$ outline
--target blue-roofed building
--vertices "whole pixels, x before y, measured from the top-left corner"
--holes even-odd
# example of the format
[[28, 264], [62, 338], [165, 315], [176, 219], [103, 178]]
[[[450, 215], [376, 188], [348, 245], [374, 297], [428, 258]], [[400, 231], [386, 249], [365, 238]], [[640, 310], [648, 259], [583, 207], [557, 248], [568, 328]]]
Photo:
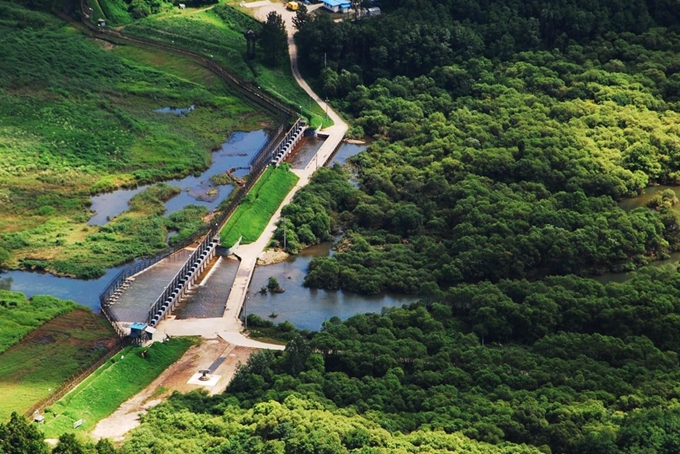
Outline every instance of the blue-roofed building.
[[323, 0], [323, 7], [330, 11], [337, 13], [345, 13], [349, 11], [351, 7], [351, 2], [346, 0]]

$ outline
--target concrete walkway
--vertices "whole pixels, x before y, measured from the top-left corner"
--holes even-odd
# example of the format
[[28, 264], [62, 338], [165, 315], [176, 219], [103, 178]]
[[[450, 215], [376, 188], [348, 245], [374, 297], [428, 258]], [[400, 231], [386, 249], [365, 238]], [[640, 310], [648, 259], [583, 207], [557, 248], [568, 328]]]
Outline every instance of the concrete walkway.
[[297, 63], [297, 49], [293, 37], [295, 30], [292, 23], [292, 19], [296, 14], [286, 10], [283, 5], [266, 2], [257, 2], [259, 6], [255, 13], [256, 18], [264, 21], [271, 10], [279, 13], [284, 19], [288, 36], [289, 53], [292, 73], [298, 83], [327, 113], [334, 125], [323, 130], [323, 134], [328, 136], [323, 144], [304, 169], [292, 171], [300, 178], [298, 182], [281, 204], [256, 242], [238, 247], [236, 254], [241, 260], [239, 268], [227, 302], [224, 318], [227, 323], [232, 329], [238, 326], [240, 331], [241, 322], [238, 318], [243, 304], [247, 304], [247, 292], [258, 258], [268, 245], [276, 229], [276, 225], [281, 216], [281, 209], [291, 201], [297, 190], [307, 185], [313, 173], [329, 159], [343, 139], [348, 127], [339, 115], [312, 90], [300, 74]]
[[[293, 39], [294, 29], [291, 19], [296, 15], [285, 9], [284, 4], [275, 4], [264, 0], [245, 5], [257, 5], [254, 16], [260, 20], [265, 20], [270, 11], [278, 12], [284, 19], [288, 36], [289, 52], [292, 72], [297, 82], [324, 110], [335, 125], [320, 131], [328, 137], [320, 148], [304, 169], [292, 171], [299, 177], [299, 181], [287, 196], [272, 217], [258, 240], [253, 243], [239, 246], [236, 254], [240, 261], [239, 267], [226, 304], [222, 319], [205, 319], [185, 320], [167, 319], [160, 324], [158, 331], [170, 335], [200, 335], [205, 337], [217, 335], [235, 345], [241, 346], [278, 349], [284, 347], [254, 341], [240, 334], [243, 328], [239, 316], [243, 305], [247, 303], [247, 293], [257, 260], [269, 243], [276, 229], [276, 225], [281, 216], [281, 209], [291, 201], [296, 192], [307, 184], [315, 171], [326, 163], [343, 139], [348, 127], [339, 115], [314, 92], [304, 80], [300, 74], [297, 63], [297, 49]], [[315, 4], [310, 10], [320, 6]]]

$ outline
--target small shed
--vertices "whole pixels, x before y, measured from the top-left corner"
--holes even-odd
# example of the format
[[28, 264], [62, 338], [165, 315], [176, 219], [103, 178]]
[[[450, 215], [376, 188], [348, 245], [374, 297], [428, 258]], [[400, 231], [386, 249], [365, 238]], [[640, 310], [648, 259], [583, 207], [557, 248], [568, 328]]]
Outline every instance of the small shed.
[[35, 423], [44, 423], [45, 419], [44, 415], [41, 415], [38, 409], [33, 413], [33, 419]]
[[106, 26], [106, 22], [105, 19], [101, 18], [100, 17], [97, 21], [97, 25], [102, 28]]
[[371, 7], [366, 9], [366, 16], [370, 17], [379, 16], [381, 13], [381, 9], [378, 7]]
[[145, 329], [148, 326], [144, 323], [132, 323], [130, 327], [130, 337], [134, 339], [136, 339], [142, 337]]
[[323, 0], [323, 7], [328, 10], [332, 12], [339, 13], [345, 13], [349, 11], [351, 7], [351, 2], [344, 0]]
[[132, 323], [130, 326], [130, 333], [129, 337], [133, 340], [133, 342], [140, 345], [147, 341], [152, 339], [153, 335], [157, 329], [145, 323]]

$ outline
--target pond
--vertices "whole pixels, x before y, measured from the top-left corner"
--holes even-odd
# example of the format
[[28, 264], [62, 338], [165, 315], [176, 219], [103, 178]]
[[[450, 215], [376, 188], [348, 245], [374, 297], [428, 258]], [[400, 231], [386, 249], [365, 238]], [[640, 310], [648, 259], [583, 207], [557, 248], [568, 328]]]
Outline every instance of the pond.
[[162, 113], [166, 114], [169, 113], [177, 115], [185, 115], [195, 109], [195, 105], [192, 104], [192, 105], [187, 108], [164, 107], [164, 108], [155, 109], [154, 112], [158, 113]]
[[[308, 289], [302, 285], [309, 264], [314, 257], [327, 257], [331, 252], [331, 242], [306, 248], [297, 256], [292, 256], [283, 262], [264, 266], [259, 266], [255, 269], [248, 294], [245, 312], [254, 314], [277, 323], [288, 321], [300, 329], [319, 330], [323, 322], [334, 316], [344, 319], [359, 313], [380, 312], [383, 307], [397, 307], [415, 302], [418, 298], [412, 295], [389, 294], [373, 295], [361, 295], [349, 292]], [[285, 292], [276, 294], [262, 294], [258, 291], [268, 283], [269, 277], [275, 277]], [[270, 318], [274, 313], [276, 318]]]
[[[245, 176], [248, 172], [246, 168], [254, 155], [266, 142], [268, 138], [268, 132], [263, 129], [250, 132], [234, 132], [220, 149], [213, 153], [211, 166], [198, 176], [191, 175], [181, 179], [166, 181], [167, 184], [181, 188], [182, 192], [166, 202], [166, 215], [180, 210], [186, 206], [192, 204], [204, 206], [210, 211], [216, 208], [233, 190], [233, 186], [213, 186], [209, 179], [213, 175], [224, 173], [232, 168], [238, 168], [233, 174], [239, 177]], [[88, 220], [88, 225], [103, 225], [110, 219], [127, 210], [130, 199], [136, 194], [146, 189], [148, 185], [130, 189], [123, 189], [91, 197], [91, 210], [96, 213]]]

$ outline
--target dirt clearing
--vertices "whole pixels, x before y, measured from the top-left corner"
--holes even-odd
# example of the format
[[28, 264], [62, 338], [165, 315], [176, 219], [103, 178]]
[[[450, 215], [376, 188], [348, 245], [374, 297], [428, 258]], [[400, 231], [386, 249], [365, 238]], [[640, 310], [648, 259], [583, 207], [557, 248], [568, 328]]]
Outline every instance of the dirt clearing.
[[[162, 402], [175, 390], [184, 393], [197, 389], [206, 389], [211, 395], [223, 392], [235, 373], [239, 363], [245, 364], [251, 353], [258, 350], [254, 348], [234, 346], [219, 338], [213, 339], [205, 339], [198, 345], [193, 346], [184, 354], [182, 358], [167, 369], [144, 390], [124, 403], [109, 417], [99, 422], [91, 434], [94, 439], [108, 438], [114, 441], [122, 441], [128, 432], [139, 425], [139, 416], [144, 413], [150, 408]], [[196, 384], [195, 375], [202, 369], [210, 370], [208, 376], [214, 379], [204, 383], [213, 384], [217, 375], [219, 378], [214, 386], [208, 386]]]

